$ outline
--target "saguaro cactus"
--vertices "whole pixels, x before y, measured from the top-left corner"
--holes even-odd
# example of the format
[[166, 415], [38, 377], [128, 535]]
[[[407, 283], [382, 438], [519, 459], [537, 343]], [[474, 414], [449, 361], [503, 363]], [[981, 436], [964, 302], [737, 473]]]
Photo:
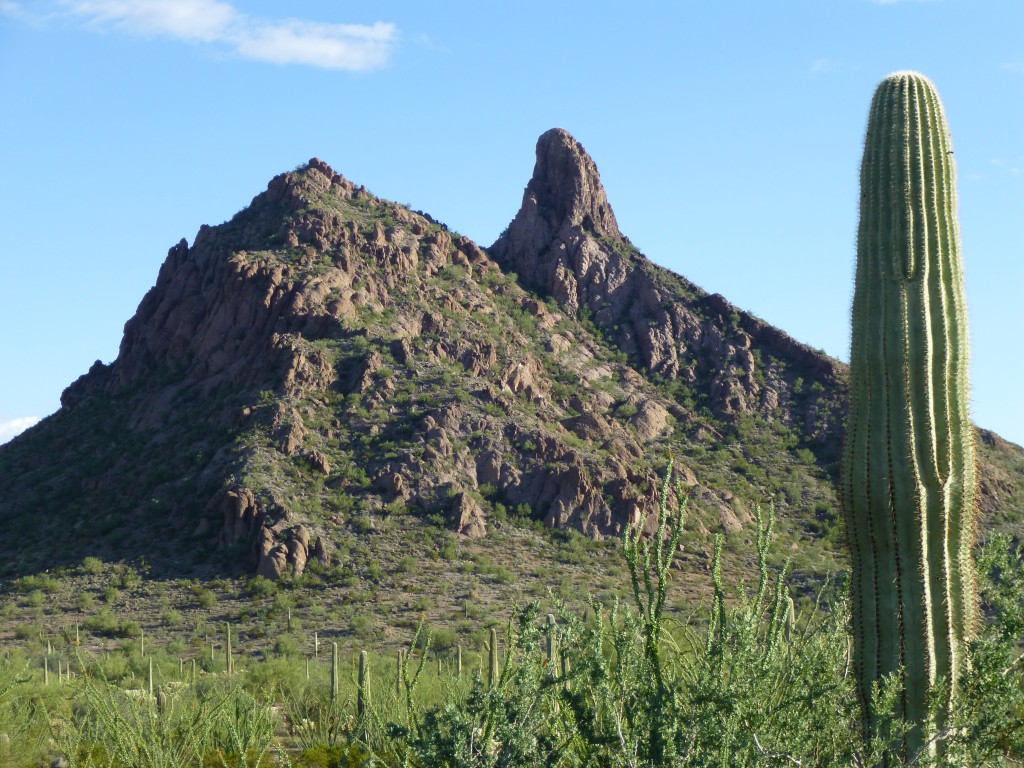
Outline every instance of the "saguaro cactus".
[[358, 717], [362, 718], [366, 715], [368, 703], [370, 698], [370, 685], [368, 655], [364, 649], [359, 655], [358, 670], [357, 703], [357, 713]]
[[489, 637], [488, 650], [488, 687], [492, 688], [497, 684], [500, 673], [499, 670], [499, 663], [497, 633], [496, 628], [491, 628]]
[[331, 692], [330, 694], [332, 705], [337, 701], [339, 689], [339, 673], [338, 646], [336, 642], [332, 642], [331, 673]]
[[[974, 529], [976, 485], [972, 426], [968, 413], [968, 335], [958, 227], [953, 152], [942, 105], [932, 82], [918, 73], [900, 72], [888, 76], [877, 88], [870, 111], [861, 171], [861, 200], [852, 322], [850, 403], [841, 490], [852, 555], [851, 591], [855, 665], [868, 734], [879, 726], [870, 699], [873, 684], [891, 674], [900, 673], [902, 716], [916, 725], [900, 748], [905, 757], [940, 748], [928, 737], [937, 731], [956, 693], [957, 678], [965, 669], [967, 648], [976, 620], [976, 587], [971, 552]], [[929, 721], [928, 697], [943, 679], [947, 698], [938, 722]]]
[[225, 623], [225, 647], [226, 673], [231, 676], [234, 672], [231, 636], [231, 627], [230, 623]]

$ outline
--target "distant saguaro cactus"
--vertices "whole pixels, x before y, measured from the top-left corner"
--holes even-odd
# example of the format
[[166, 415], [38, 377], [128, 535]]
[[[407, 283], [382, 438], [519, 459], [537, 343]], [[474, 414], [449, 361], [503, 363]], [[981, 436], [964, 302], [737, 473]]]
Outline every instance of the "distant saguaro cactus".
[[556, 637], [556, 631], [557, 623], [554, 614], [547, 614], [546, 619], [548, 632], [546, 639], [546, 653], [547, 661], [553, 674], [556, 673], [557, 656]]
[[492, 628], [490, 630], [488, 648], [488, 687], [492, 688], [497, 684], [499, 675], [498, 645], [496, 629]]
[[232, 675], [234, 672], [232, 648], [231, 639], [231, 627], [230, 623], [225, 623], [225, 649], [226, 671], [227, 675]]
[[330, 695], [332, 704], [337, 701], [339, 689], [339, 673], [338, 646], [336, 642], [332, 642], [331, 673], [331, 691]]
[[[940, 99], [930, 80], [914, 72], [897, 72], [885, 78], [876, 90], [870, 112], [861, 171], [861, 199], [852, 321], [850, 405], [842, 469], [841, 498], [847, 522], [852, 559], [851, 591], [855, 666], [868, 734], [877, 732], [879, 723], [870, 698], [873, 685], [888, 675], [900, 674], [902, 715], [915, 726], [902, 745], [894, 745], [905, 757], [941, 750], [934, 739], [957, 692], [957, 677], [966, 669], [967, 645], [975, 626], [977, 598], [971, 550], [974, 531], [976, 486], [972, 425], [968, 413], [968, 340], [952, 145]], [[929, 715], [928, 698], [942, 680], [947, 697], [937, 722]]]
[[357, 716], [361, 718], [365, 716], [370, 697], [370, 677], [368, 658], [368, 653], [364, 650], [359, 653], [358, 672], [357, 697]]

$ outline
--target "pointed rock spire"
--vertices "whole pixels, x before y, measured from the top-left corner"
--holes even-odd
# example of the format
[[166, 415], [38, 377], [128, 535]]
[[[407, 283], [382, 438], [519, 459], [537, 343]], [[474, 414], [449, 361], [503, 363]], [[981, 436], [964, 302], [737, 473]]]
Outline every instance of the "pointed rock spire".
[[596, 164], [579, 142], [564, 129], [554, 128], [541, 135], [537, 142], [535, 169], [525, 192], [522, 213], [528, 211], [532, 204], [536, 206], [536, 213], [553, 232], [557, 232], [563, 225], [578, 226], [597, 236], [619, 236], [618, 226], [600, 179]]
[[575, 285], [576, 274], [585, 272], [591, 263], [605, 261], [596, 242], [602, 238], [623, 239], [599, 176], [596, 164], [580, 143], [564, 129], [554, 128], [540, 135], [536, 147], [536, 161], [532, 177], [525, 190], [521, 207], [507, 229], [489, 249], [492, 256], [507, 268], [517, 271], [528, 285], [553, 294], [574, 312], [581, 303]]

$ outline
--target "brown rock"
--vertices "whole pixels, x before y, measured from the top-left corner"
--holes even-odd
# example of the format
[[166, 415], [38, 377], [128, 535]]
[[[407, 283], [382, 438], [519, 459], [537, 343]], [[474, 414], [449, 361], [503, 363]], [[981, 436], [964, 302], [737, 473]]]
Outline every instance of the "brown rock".
[[638, 406], [637, 413], [631, 418], [630, 422], [635, 429], [638, 438], [643, 442], [648, 442], [662, 435], [668, 427], [670, 416], [668, 410], [654, 400], [643, 399]]
[[452, 503], [453, 529], [458, 533], [472, 539], [479, 539], [486, 536], [486, 520], [483, 510], [471, 495], [464, 491], [460, 493], [454, 498]]
[[575, 417], [564, 419], [561, 424], [584, 440], [595, 441], [599, 443], [608, 437], [612, 431], [611, 423], [601, 415], [589, 411], [585, 412]]
[[736, 516], [731, 508], [722, 503], [717, 506], [719, 525], [726, 534], [739, 532], [743, 529], [743, 525]]
[[318, 450], [314, 450], [309, 453], [308, 458], [312, 467], [324, 475], [329, 475], [331, 471], [331, 466], [328, 458], [325, 454]]
[[257, 575], [273, 580], [278, 580], [285, 571], [288, 563], [288, 547], [282, 543], [277, 543], [271, 547], [268, 551], [260, 556], [259, 562], [257, 568]]

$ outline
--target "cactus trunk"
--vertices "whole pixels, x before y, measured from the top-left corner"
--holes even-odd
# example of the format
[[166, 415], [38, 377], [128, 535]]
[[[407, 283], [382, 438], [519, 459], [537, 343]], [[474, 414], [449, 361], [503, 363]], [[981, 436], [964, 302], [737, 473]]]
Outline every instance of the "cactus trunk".
[[554, 614], [547, 614], [546, 618], [548, 631], [546, 639], [546, 655], [549, 668], [554, 675], [556, 672], [557, 655], [556, 640], [556, 629], [557, 623]]
[[359, 653], [358, 674], [357, 699], [357, 716], [362, 718], [366, 715], [370, 694], [370, 687], [368, 657], [368, 653], [364, 650]]
[[231, 627], [230, 623], [226, 623], [225, 628], [225, 648], [226, 672], [228, 675], [232, 675], [234, 671], [231, 638]]
[[957, 678], [965, 670], [968, 642], [974, 629], [977, 599], [972, 557], [976, 485], [972, 426], [968, 413], [968, 337], [957, 215], [953, 152], [941, 102], [932, 83], [917, 73], [901, 72], [888, 76], [877, 88], [870, 111], [861, 172], [861, 204], [852, 320], [850, 405], [841, 490], [852, 555], [851, 590], [855, 667], [869, 735], [878, 727], [870, 698], [873, 685], [887, 675], [900, 674], [902, 715], [916, 726], [898, 750], [906, 757], [937, 748], [929, 739], [943, 723], [929, 721], [928, 698], [941, 679], [948, 688], [940, 722], [955, 697]]
[[492, 628], [490, 632], [488, 648], [489, 653], [488, 658], [488, 687], [492, 688], [497, 684], [499, 675], [498, 646], [496, 629]]
[[339, 687], [339, 673], [338, 650], [338, 646], [336, 642], [332, 642], [331, 673], [331, 703], [335, 703], [338, 697]]

